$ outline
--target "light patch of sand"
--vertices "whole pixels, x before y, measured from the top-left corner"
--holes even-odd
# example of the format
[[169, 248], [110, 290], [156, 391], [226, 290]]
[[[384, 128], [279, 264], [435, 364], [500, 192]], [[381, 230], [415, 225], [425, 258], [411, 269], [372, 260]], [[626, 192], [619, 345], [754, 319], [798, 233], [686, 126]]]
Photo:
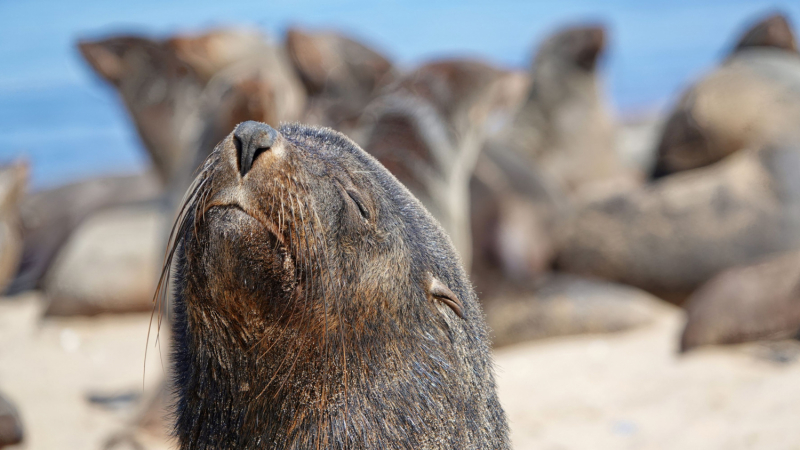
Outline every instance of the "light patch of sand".
[[[512, 437], [516, 450], [597, 449], [675, 449], [684, 450], [733, 449], [800, 450], [800, 362], [781, 364], [754, 356], [753, 347], [709, 349], [682, 356], [676, 353], [677, 337], [683, 321], [682, 312], [671, 309], [650, 326], [625, 333], [555, 338], [498, 349], [496, 357], [500, 395], [511, 422]], [[40, 319], [42, 306], [35, 295], [0, 302], [0, 387], [18, 406], [25, 422], [26, 442], [23, 449], [101, 449], [111, 436], [131, 427], [143, 404], [111, 410], [88, 403], [86, 393], [141, 390], [144, 350], [149, 314], [138, 314], [66, 319]], [[164, 377], [157, 350], [148, 354], [146, 390], [153, 393]], [[171, 448], [165, 441], [139, 432], [136, 439], [148, 449]]]
[[687, 450], [730, 449], [800, 449], [800, 364], [783, 364], [755, 357], [750, 347], [703, 349], [683, 356], [676, 353], [678, 338], [684, 319], [681, 311], [670, 311], [651, 327], [614, 335], [579, 336], [527, 343], [498, 350], [496, 356], [501, 400], [509, 416], [514, 446], [517, 450], [596, 449], [673, 449]]
[[[110, 409], [91, 404], [86, 398], [89, 393], [142, 392], [145, 343], [150, 314], [134, 314], [88, 318], [39, 319], [43, 306], [39, 298], [32, 294], [25, 294], [19, 298], [0, 301], [0, 389], [16, 404], [24, 422], [25, 434], [24, 450], [77, 449], [100, 449], [111, 435], [122, 430], [135, 419], [138, 410], [135, 406]], [[164, 375], [158, 352], [151, 347], [148, 356], [144, 388], [150, 392], [159, 386]]]

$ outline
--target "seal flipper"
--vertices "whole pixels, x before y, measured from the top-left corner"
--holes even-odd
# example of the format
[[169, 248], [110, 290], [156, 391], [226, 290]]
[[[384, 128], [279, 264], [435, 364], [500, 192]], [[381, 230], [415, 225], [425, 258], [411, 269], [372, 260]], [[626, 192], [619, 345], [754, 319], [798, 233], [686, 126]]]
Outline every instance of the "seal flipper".
[[463, 306], [461, 302], [458, 298], [444, 283], [432, 275], [429, 290], [431, 300], [439, 300], [452, 309], [462, 320], [464, 317], [462, 310]]

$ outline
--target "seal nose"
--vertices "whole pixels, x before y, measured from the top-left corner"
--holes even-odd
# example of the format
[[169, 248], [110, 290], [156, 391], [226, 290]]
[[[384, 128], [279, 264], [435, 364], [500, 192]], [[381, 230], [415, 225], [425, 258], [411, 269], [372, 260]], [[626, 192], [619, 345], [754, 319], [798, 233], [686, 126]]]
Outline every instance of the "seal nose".
[[243, 178], [250, 170], [256, 159], [264, 152], [269, 151], [277, 138], [277, 131], [266, 124], [254, 121], [247, 121], [238, 125], [233, 133], [239, 164], [239, 171]]

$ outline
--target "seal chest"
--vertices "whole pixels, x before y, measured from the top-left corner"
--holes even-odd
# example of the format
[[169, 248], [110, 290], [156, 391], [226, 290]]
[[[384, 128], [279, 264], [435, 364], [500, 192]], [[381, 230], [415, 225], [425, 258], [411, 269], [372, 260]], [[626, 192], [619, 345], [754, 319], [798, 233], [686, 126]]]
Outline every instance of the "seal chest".
[[380, 164], [343, 135], [328, 129], [286, 124], [277, 131], [262, 123], [243, 122], [215, 148], [188, 194], [181, 217], [177, 221], [165, 278], [174, 267], [175, 318], [174, 385], [177, 396], [175, 433], [182, 448], [508, 448], [507, 425], [496, 391], [484, 320], [473, 290], [448, 237], [421, 204]]

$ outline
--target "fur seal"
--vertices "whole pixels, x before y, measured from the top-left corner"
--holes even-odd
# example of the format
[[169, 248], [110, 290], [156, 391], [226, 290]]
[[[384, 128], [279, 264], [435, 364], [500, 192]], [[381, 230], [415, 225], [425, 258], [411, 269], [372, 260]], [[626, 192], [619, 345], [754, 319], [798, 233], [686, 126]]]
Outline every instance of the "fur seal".
[[354, 39], [334, 31], [321, 30], [312, 32], [296, 28], [290, 28], [286, 34], [285, 45], [292, 62], [310, 97], [303, 121], [333, 128], [348, 135], [354, 128], [365, 107], [378, 93], [381, 87], [387, 85], [395, 79], [397, 75], [392, 63], [386, 56]]
[[414, 194], [441, 224], [452, 239], [466, 266], [470, 266], [471, 256], [469, 185], [476, 162], [494, 120], [508, 109], [505, 105], [509, 86], [505, 81], [517, 79], [517, 74], [500, 70], [480, 60], [436, 60], [423, 65], [386, 88], [365, 110], [357, 136], [364, 149], [378, 160]]
[[27, 187], [28, 177], [28, 165], [23, 161], [0, 167], [0, 292], [5, 292], [18, 269], [24, 248], [20, 215], [20, 206]]
[[720, 273], [703, 285], [686, 302], [687, 322], [681, 335], [681, 350], [686, 351], [701, 346], [739, 343], [760, 340], [792, 339], [800, 336], [800, 297], [796, 288], [800, 283], [800, 252], [795, 251], [773, 255], [753, 265], [734, 267]]
[[588, 24], [559, 29], [543, 41], [536, 52], [529, 69], [529, 82], [509, 125], [488, 138], [483, 150], [479, 156], [470, 186], [474, 252], [473, 279], [479, 292], [491, 295], [509, 289], [527, 291], [531, 280], [546, 274], [555, 255], [555, 229], [559, 220], [587, 191], [596, 192], [598, 184], [607, 184], [628, 175], [615, 150], [615, 124], [602, 93], [598, 67], [606, 46], [606, 32], [604, 26]]
[[[793, 36], [785, 21], [771, 16], [746, 33], [729, 57], [717, 68], [690, 87], [684, 92], [665, 123], [657, 149], [656, 161], [650, 176], [655, 178], [712, 164], [741, 149], [756, 148], [771, 144], [779, 144], [800, 139], [800, 131], [797, 126], [800, 121], [800, 55], [792, 48]], [[782, 22], [787, 28], [780, 27], [788, 36], [780, 40], [772, 39], [761, 31], [775, 29]]]
[[[181, 448], [416, 448], [509, 449], [506, 420], [496, 394], [488, 337], [481, 309], [451, 241], [429, 213], [383, 166], [343, 135], [329, 129], [286, 124], [277, 131], [262, 123], [244, 122], [214, 149], [189, 193], [174, 229], [174, 238], [162, 281], [168, 278], [174, 261], [174, 383], [178, 399], [175, 432]], [[163, 283], [156, 296], [167, 293]]]
[[479, 156], [470, 184], [470, 204], [473, 260], [472, 265], [472, 279], [484, 302], [495, 295], [510, 290], [529, 291], [531, 282], [549, 271], [555, 254], [555, 231], [565, 202], [558, 189], [554, 188], [547, 177], [532, 170], [520, 155], [487, 145]]
[[202, 83], [191, 66], [177, 57], [174, 52], [163, 42], [139, 36], [117, 36], [97, 41], [80, 41], [77, 46], [83, 57], [98, 74], [118, 91], [133, 121], [156, 170], [164, 182], [168, 181], [179, 166], [183, 147], [180, 137], [180, 129], [195, 107], [202, 90]]
[[305, 106], [305, 92], [282, 49], [260, 33], [251, 30], [219, 29], [199, 35], [176, 36], [159, 40], [138, 36], [119, 36], [93, 41], [87, 40], [77, 43], [81, 53], [94, 70], [118, 91], [161, 178], [182, 193], [190, 182], [189, 175], [225, 135], [238, 123], [245, 120], [262, 120], [277, 126], [278, 122], [298, 120]]
[[508, 290], [530, 292], [530, 281], [545, 275], [550, 269], [555, 253], [556, 229], [560, 220], [587, 191], [596, 192], [598, 184], [606, 184], [626, 174], [614, 148], [615, 126], [602, 95], [597, 68], [606, 44], [606, 30], [598, 24], [563, 28], [551, 35], [539, 47], [529, 69], [530, 82], [508, 126], [488, 138], [478, 159], [470, 185], [474, 252], [473, 280], [485, 299]]
[[533, 170], [539, 171], [551, 178], [556, 186], [568, 194], [577, 192], [588, 183], [605, 180], [620, 174], [621, 164], [615, 150], [615, 124], [604, 97], [597, 71], [607, 41], [605, 28], [599, 25], [564, 27], [555, 32], [540, 45], [531, 64], [530, 73], [531, 83], [527, 97], [512, 125], [501, 137], [500, 145], [507, 147], [526, 157]]
[[680, 303], [697, 288], [720, 272], [731, 267], [751, 264], [772, 253], [800, 248], [800, 184], [796, 181], [800, 169], [800, 150], [795, 146], [772, 146], [763, 149], [738, 152], [714, 165], [665, 177], [646, 188], [593, 201], [579, 208], [560, 229], [557, 267], [566, 271], [618, 281], [648, 290], [665, 299]]
[[778, 48], [797, 53], [798, 51], [797, 43], [791, 26], [787, 17], [780, 13], [774, 13], [758, 21], [745, 31], [740, 39], [735, 46], [733, 52], [734, 54], [739, 51], [745, 48], [764, 47]]
[[15, 406], [0, 393], [0, 449], [21, 443], [24, 436], [21, 420]]

